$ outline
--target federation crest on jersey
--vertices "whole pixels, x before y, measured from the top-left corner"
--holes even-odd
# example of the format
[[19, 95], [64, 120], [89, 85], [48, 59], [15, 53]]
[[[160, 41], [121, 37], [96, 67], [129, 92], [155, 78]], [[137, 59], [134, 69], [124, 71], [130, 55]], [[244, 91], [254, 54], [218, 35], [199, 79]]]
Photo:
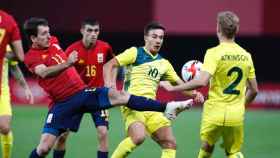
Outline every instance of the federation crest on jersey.
[[104, 57], [103, 53], [99, 52], [101, 53], [97, 53], [97, 62], [99, 63], [103, 63], [104, 59]]

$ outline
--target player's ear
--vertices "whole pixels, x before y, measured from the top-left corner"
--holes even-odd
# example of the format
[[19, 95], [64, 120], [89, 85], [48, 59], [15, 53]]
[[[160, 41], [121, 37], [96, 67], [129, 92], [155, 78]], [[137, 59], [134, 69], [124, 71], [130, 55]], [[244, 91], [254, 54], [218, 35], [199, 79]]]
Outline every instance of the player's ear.
[[37, 37], [33, 35], [32, 36], [31, 34], [30, 39], [32, 42], [33, 44], [35, 42]]
[[84, 32], [84, 28], [83, 26], [80, 30], [80, 33], [83, 34]]

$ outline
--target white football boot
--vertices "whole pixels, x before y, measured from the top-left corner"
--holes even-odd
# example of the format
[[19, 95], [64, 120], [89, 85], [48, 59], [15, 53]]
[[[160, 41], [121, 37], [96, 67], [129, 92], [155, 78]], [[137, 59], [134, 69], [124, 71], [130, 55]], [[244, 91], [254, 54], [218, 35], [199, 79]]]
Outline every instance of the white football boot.
[[177, 115], [181, 112], [188, 109], [194, 104], [194, 100], [192, 99], [187, 99], [189, 100], [181, 101], [174, 101], [168, 102], [164, 113], [166, 117], [170, 120], [172, 120], [176, 119]]

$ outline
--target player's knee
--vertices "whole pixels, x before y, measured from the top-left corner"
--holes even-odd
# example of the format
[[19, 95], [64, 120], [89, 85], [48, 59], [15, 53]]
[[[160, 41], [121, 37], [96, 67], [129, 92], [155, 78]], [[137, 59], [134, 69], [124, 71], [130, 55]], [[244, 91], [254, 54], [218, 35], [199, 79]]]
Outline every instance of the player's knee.
[[107, 137], [107, 133], [108, 135], [107, 129], [99, 129], [98, 132], [98, 136], [99, 140], [105, 140]]
[[39, 154], [39, 155], [44, 156], [48, 155], [49, 151], [50, 153], [51, 147], [51, 146], [47, 144], [42, 144], [38, 146], [37, 150]]
[[135, 145], [141, 145], [145, 140], [145, 135], [139, 135], [131, 137], [132, 140]]
[[8, 124], [3, 124], [0, 126], [0, 130], [1, 134], [5, 135], [9, 134], [9, 133], [11, 129], [10, 130], [10, 125]]

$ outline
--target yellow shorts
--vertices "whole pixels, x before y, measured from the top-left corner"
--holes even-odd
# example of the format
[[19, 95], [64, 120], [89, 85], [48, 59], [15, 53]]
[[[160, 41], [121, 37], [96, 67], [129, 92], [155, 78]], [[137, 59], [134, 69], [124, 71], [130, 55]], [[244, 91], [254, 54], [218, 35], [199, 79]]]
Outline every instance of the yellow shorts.
[[1, 92], [0, 101], [0, 116], [3, 115], [12, 115], [12, 110], [10, 96], [10, 92], [8, 91], [9, 92], [5, 91], [3, 91]]
[[243, 131], [243, 125], [239, 126], [218, 126], [212, 123], [206, 121], [202, 121], [200, 133], [201, 140], [204, 141], [208, 142], [210, 145], [214, 145], [218, 140], [221, 136], [223, 140], [222, 148], [223, 147], [224, 148], [227, 154], [231, 154], [236, 153], [240, 151], [243, 143], [244, 132]]
[[160, 128], [162, 127], [171, 126], [171, 122], [160, 112], [141, 112], [133, 110], [130, 109], [126, 107], [122, 107], [121, 109], [122, 115], [124, 119], [125, 123], [125, 129], [127, 133], [128, 128], [132, 123], [137, 122], [141, 122], [145, 125], [146, 129], [146, 130], [150, 135], [152, 134]]

